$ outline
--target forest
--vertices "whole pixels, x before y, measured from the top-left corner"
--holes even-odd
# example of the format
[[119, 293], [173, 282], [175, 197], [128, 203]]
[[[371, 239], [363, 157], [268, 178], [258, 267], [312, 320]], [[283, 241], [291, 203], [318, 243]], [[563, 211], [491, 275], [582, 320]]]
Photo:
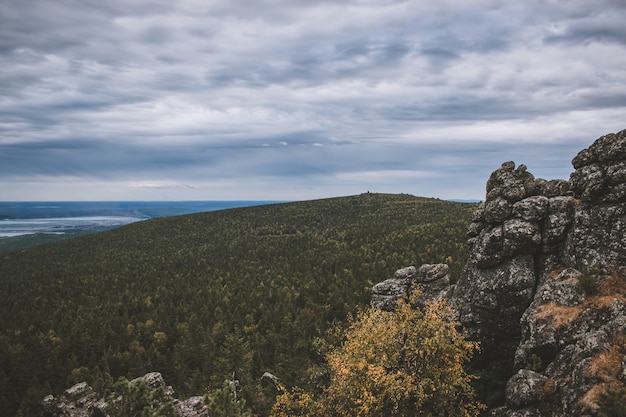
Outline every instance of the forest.
[[261, 385], [260, 376], [267, 371], [279, 377], [285, 386], [313, 387], [323, 383], [320, 347], [333, 341], [330, 329], [344, 326], [348, 317], [368, 307], [371, 285], [393, 276], [395, 270], [404, 266], [448, 262], [453, 278], [458, 277], [466, 259], [465, 233], [476, 205], [405, 195], [364, 193], [360, 195], [301, 202], [275, 204], [153, 219], [139, 222], [110, 231], [0, 253], [0, 415], [38, 416], [43, 396], [58, 393], [77, 382], [86, 381], [97, 390], [107, 390], [119, 377], [134, 378], [151, 371], [160, 371], [179, 397], [203, 394], [223, 386], [224, 380], [237, 373], [247, 404], [256, 414], [267, 415], [277, 395], [274, 387]]

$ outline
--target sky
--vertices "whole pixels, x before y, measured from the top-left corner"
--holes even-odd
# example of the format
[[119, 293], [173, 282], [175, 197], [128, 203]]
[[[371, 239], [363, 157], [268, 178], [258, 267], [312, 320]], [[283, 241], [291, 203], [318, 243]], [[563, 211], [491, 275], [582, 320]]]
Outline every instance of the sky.
[[526, 165], [534, 176], [547, 179], [570, 178], [572, 157], [602, 135], [626, 129], [626, 0], [511, 0], [226, 0], [0, 0], [0, 201], [114, 200], [307, 200], [371, 192], [402, 193], [445, 199], [483, 200], [489, 174], [507, 160]]

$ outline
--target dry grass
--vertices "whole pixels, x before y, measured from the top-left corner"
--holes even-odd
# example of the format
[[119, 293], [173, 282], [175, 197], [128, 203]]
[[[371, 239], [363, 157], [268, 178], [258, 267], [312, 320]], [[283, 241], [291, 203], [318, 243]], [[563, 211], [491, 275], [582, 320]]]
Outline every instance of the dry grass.
[[[620, 335], [602, 351], [592, 358], [585, 372], [585, 376], [598, 382], [580, 398], [579, 403], [584, 410], [594, 413], [599, 411], [598, 401], [601, 395], [611, 389], [621, 388], [625, 385], [618, 379], [623, 367], [623, 361], [626, 354], [626, 335]], [[595, 311], [607, 310], [612, 306], [616, 299], [626, 303], [626, 277], [618, 274], [613, 274], [598, 284], [596, 295], [588, 295], [581, 304], [574, 306], [563, 306], [555, 303], [551, 303], [540, 306], [533, 318], [550, 320], [557, 329], [574, 322], [584, 311], [590, 310]], [[549, 275], [554, 279], [558, 275], [557, 270]], [[544, 388], [547, 394], [553, 386], [548, 385]]]
[[616, 295], [620, 295], [622, 299], [626, 296], [626, 277], [614, 273], [600, 283], [598, 289], [599, 295], [603, 296]]
[[593, 358], [585, 372], [587, 376], [605, 382], [615, 381], [622, 369], [622, 361], [625, 354], [623, 345], [619, 344], [613, 344]]
[[[610, 308], [614, 301], [618, 299], [626, 303], [626, 277], [616, 274], [612, 274], [598, 285], [597, 295], [588, 295], [581, 304], [574, 306], [564, 306], [554, 303], [550, 303], [540, 306], [533, 318], [540, 319], [550, 319], [554, 323], [555, 327], [559, 328], [572, 322], [578, 318], [581, 313], [587, 309], [600, 310], [604, 310]], [[561, 270], [555, 269], [549, 275], [550, 278], [554, 279], [560, 274]], [[572, 277], [567, 279], [576, 279]]]
[[590, 411], [597, 411], [599, 407], [597, 403], [600, 395], [608, 390], [622, 387], [623, 385], [619, 380], [619, 375], [622, 370], [622, 362], [626, 353], [626, 336], [620, 335], [604, 350], [592, 358], [585, 372], [586, 376], [598, 381], [580, 400], [581, 406]]
[[612, 381], [610, 382], [603, 382], [595, 385], [589, 390], [580, 398], [579, 403], [582, 408], [586, 410], [594, 413], [598, 412], [600, 408], [598, 404], [598, 400], [600, 397], [600, 395], [606, 392], [610, 389], [617, 389], [623, 386], [622, 382], [616, 381]]
[[540, 306], [538, 310], [533, 317], [537, 319], [548, 319], [552, 321], [555, 327], [559, 328], [574, 321], [580, 314], [583, 310], [582, 305], [572, 306], [564, 306], [553, 303], [549, 303]]
[[583, 302], [582, 306], [599, 310], [608, 309], [615, 301], [617, 299], [621, 300], [622, 302], [626, 302], [626, 296], [619, 294], [614, 294], [610, 295], [605, 295], [589, 297]]
[[553, 280], [557, 278], [565, 268], [563, 267], [558, 267], [550, 272], [549, 271], [548, 277]]
[[588, 309], [599, 310], [609, 309], [617, 298], [626, 303], [626, 296], [619, 295], [610, 295], [589, 297], [581, 304], [574, 306], [565, 306], [554, 303], [550, 303], [541, 305], [533, 317], [536, 319], [547, 319], [551, 320], [556, 328], [560, 328], [563, 326], [571, 323], [579, 317], [582, 312]]
[[595, 385], [580, 398], [579, 403], [583, 409], [587, 410], [591, 412], [595, 412], [599, 411], [599, 407], [597, 403], [600, 394], [609, 388], [609, 384], [603, 383]]

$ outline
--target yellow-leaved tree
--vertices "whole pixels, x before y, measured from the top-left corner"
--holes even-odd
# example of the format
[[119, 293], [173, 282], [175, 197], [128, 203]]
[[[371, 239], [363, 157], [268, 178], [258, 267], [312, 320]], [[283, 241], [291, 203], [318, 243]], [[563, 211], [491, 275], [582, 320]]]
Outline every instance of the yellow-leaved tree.
[[473, 377], [466, 372], [463, 366], [477, 349], [477, 344], [465, 340], [459, 332], [450, 307], [443, 301], [430, 302], [422, 309], [411, 308], [412, 300], [400, 301], [394, 312], [387, 312], [371, 308], [359, 314], [349, 325], [342, 346], [326, 355], [331, 375], [330, 383], [318, 397], [308, 393], [297, 387], [278, 396], [272, 411], [273, 417], [302, 416], [350, 416], [359, 417], [374, 416], [475, 417], [484, 407], [476, 401], [470, 382]]

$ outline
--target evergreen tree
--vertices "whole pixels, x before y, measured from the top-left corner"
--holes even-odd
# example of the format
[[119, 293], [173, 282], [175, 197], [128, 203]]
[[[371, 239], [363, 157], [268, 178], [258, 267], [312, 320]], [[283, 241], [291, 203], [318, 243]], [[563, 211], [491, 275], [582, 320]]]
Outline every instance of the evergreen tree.
[[107, 410], [111, 417], [177, 417], [171, 397], [165, 395], [162, 386], [152, 391], [145, 380], [140, 379], [130, 382], [125, 378], [122, 377], [114, 384], [113, 391], [109, 397], [110, 408]]
[[248, 417], [251, 415], [250, 410], [246, 407], [246, 403], [244, 399], [240, 397], [238, 389], [238, 380], [226, 380], [221, 388], [216, 389], [207, 394], [205, 401], [208, 405], [208, 415], [212, 417]]

